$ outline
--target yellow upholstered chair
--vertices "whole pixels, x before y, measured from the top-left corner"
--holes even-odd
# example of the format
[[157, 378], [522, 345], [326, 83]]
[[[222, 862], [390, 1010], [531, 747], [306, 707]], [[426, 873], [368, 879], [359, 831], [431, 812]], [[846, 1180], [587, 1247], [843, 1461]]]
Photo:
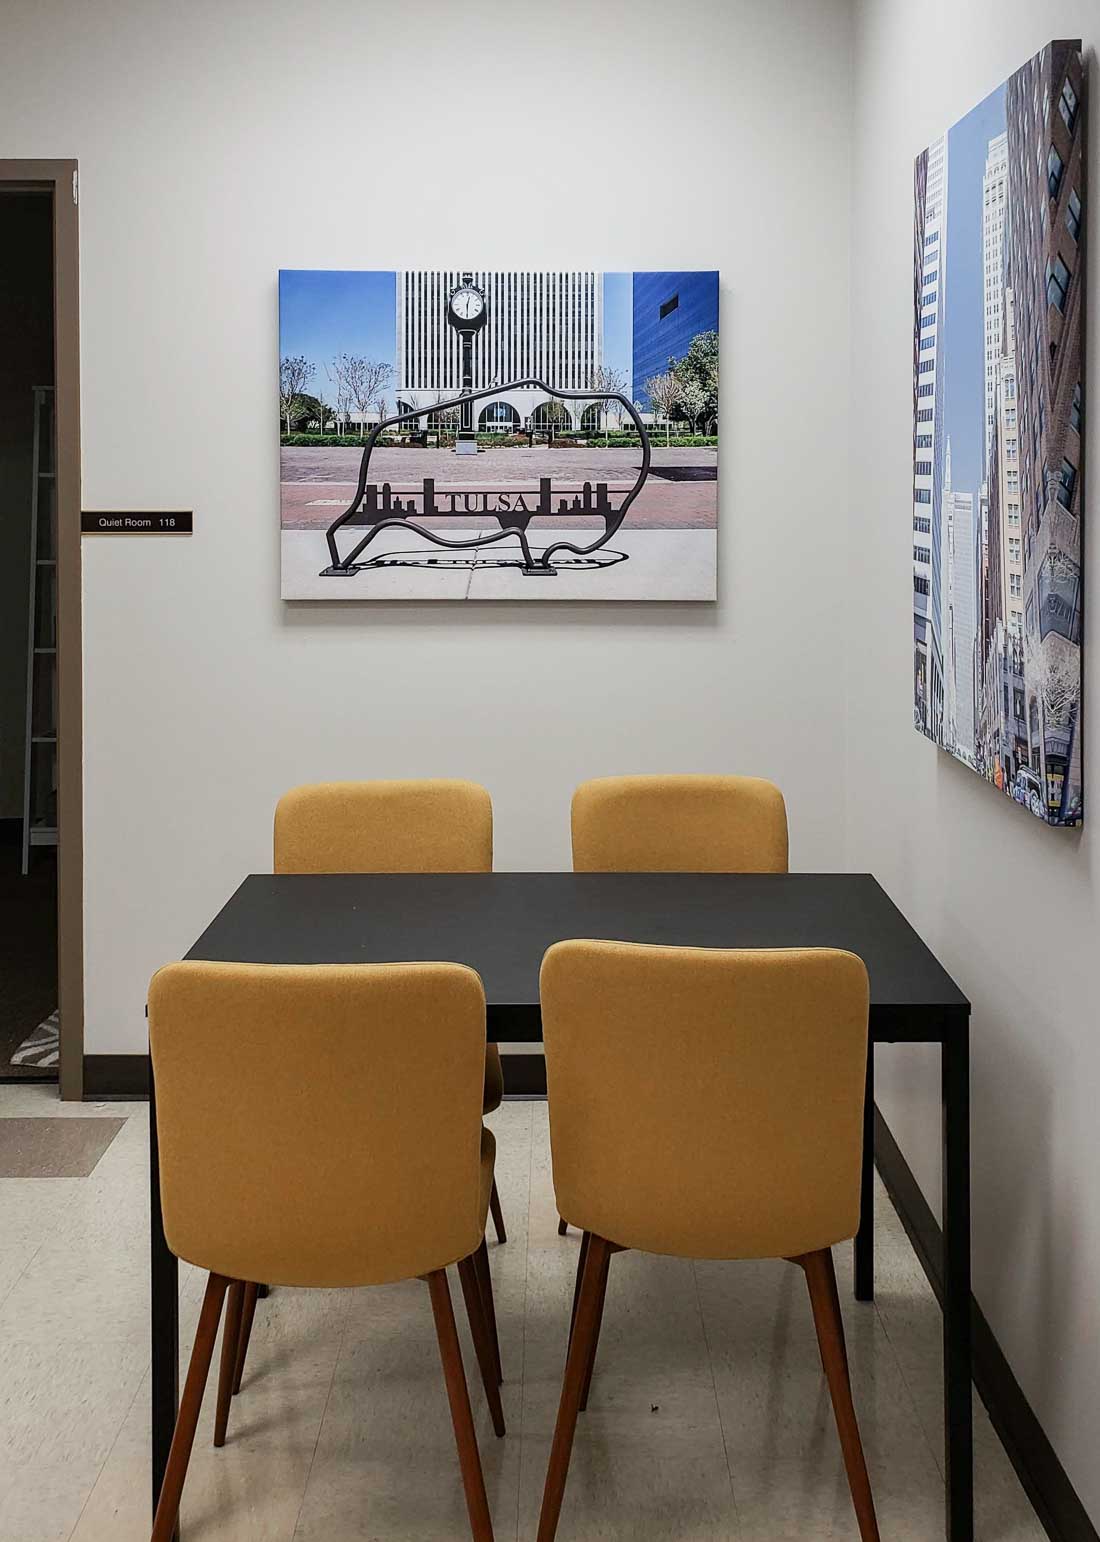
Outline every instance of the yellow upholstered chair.
[[543, 1542], [555, 1537], [578, 1413], [587, 1403], [612, 1253], [628, 1248], [695, 1259], [787, 1258], [804, 1270], [862, 1542], [878, 1542], [874, 1508], [852, 1398], [830, 1246], [854, 1235], [859, 1224], [863, 1105], [868, 1034], [868, 980], [860, 958], [831, 949], [711, 950], [571, 940], [551, 947], [542, 965], [540, 990], [547, 1072], [554, 1181], [559, 1210], [584, 1230], [582, 1265], [572, 1333], [537, 1537]]
[[[493, 817], [490, 793], [477, 783], [455, 779], [349, 781], [303, 785], [290, 790], [278, 802], [274, 823], [274, 871], [278, 873], [490, 873], [493, 860]], [[488, 1114], [500, 1106], [503, 1094], [503, 1072], [497, 1045], [487, 1045], [483, 1111]], [[490, 1204], [499, 1243], [506, 1242], [506, 1229], [495, 1183]]]
[[[744, 776], [697, 774], [631, 775], [592, 779], [581, 784], [574, 793], [571, 812], [573, 867], [575, 872], [786, 872], [788, 868], [788, 835], [785, 803], [779, 788], [767, 780]], [[559, 1220], [559, 1235], [566, 1235], [568, 1224], [564, 1217]]]
[[154, 1525], [153, 1542], [172, 1537], [222, 1308], [227, 1296], [215, 1443], [224, 1439], [246, 1282], [264, 1280], [295, 1287], [352, 1287], [424, 1277], [430, 1292], [473, 1537], [491, 1542], [492, 1530], [445, 1268], [457, 1261], [485, 1389], [498, 1435], [504, 1430], [478, 1256], [482, 1253], [496, 1146], [481, 1120], [486, 1005], [479, 977], [463, 965], [426, 963], [346, 966], [285, 966], [184, 962], [163, 967], [150, 983], [149, 1018], [165, 1235], [171, 1252], [210, 1273]]
[[277, 805], [274, 824], [274, 865], [276, 873], [471, 873], [492, 871], [492, 805], [488, 791], [476, 783], [454, 779], [337, 781], [299, 786], [285, 793]]
[[571, 807], [573, 866], [576, 872], [785, 872], [789, 861], [786, 811], [782, 794], [772, 782], [753, 777], [718, 775], [633, 775], [593, 779], [578, 786]]

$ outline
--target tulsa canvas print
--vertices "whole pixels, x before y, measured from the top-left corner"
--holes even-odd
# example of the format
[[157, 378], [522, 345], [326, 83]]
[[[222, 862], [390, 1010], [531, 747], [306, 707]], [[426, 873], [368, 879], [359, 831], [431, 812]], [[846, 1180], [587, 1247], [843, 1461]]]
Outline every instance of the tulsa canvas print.
[[1084, 355], [1086, 191], [1084, 177], [1086, 81], [1079, 42], [1053, 41], [919, 156], [915, 163], [913, 627], [915, 727], [1031, 813], [1051, 825], [1076, 825], [1083, 819], [1081, 686]]
[[478, 271], [291, 271], [279, 275], [282, 597], [289, 600], [713, 600], [717, 591], [718, 272]]

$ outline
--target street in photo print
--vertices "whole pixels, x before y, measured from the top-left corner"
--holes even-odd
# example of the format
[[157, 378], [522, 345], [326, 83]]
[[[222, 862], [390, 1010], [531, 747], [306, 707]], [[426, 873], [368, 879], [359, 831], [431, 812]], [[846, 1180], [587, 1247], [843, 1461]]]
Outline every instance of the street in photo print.
[[1084, 175], [1086, 79], [1079, 42], [1053, 41], [919, 156], [915, 162], [913, 590], [915, 727], [1028, 811], [1051, 825], [1079, 825], [1083, 820], [1081, 663], [1086, 189]]
[[289, 600], [715, 600], [716, 594], [718, 427], [718, 272], [418, 271], [285, 270], [279, 274], [282, 598]]

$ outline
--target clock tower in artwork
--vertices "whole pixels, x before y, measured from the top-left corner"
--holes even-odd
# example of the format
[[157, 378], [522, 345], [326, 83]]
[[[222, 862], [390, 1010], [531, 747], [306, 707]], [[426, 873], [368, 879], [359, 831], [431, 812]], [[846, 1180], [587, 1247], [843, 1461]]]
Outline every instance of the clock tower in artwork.
[[[472, 273], [463, 273], [460, 284], [451, 291], [447, 305], [447, 322], [458, 332], [461, 342], [461, 388], [464, 393], [472, 391], [474, 382], [473, 367], [473, 351], [474, 339], [486, 325], [487, 313], [485, 292], [473, 282]], [[456, 454], [465, 455], [477, 453], [477, 441], [473, 421], [473, 403], [467, 399], [461, 405], [461, 422], [456, 444]]]

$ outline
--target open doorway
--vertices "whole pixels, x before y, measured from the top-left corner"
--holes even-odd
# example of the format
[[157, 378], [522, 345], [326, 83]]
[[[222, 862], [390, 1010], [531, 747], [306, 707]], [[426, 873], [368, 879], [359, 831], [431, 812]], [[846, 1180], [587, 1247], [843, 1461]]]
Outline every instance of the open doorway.
[[76, 177], [74, 162], [0, 162], [0, 1082], [56, 1080], [64, 1097], [81, 1097], [83, 1088], [80, 587]]

